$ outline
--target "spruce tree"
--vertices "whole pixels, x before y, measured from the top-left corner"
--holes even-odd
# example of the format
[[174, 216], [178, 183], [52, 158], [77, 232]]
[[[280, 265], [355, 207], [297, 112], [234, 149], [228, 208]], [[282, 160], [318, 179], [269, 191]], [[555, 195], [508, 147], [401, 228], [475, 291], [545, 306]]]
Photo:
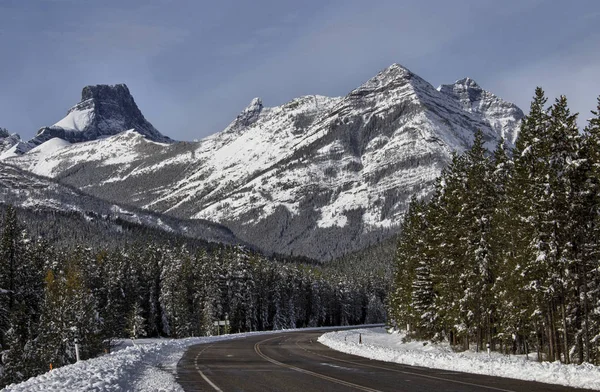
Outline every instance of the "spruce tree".
[[592, 111], [593, 116], [585, 129], [585, 138], [583, 143], [582, 154], [585, 159], [584, 167], [586, 175], [583, 193], [584, 198], [583, 202], [582, 215], [584, 233], [583, 233], [581, 265], [578, 284], [579, 288], [581, 327], [580, 346], [581, 356], [580, 361], [600, 363], [600, 355], [598, 351], [600, 344], [600, 299], [600, 276], [598, 272], [600, 268], [600, 98], [599, 96], [596, 111]]
[[404, 217], [398, 242], [396, 257], [396, 265], [394, 281], [394, 289], [390, 296], [390, 314], [396, 325], [403, 328], [406, 324], [414, 328], [418, 320], [414, 318], [413, 303], [413, 283], [416, 279], [415, 272], [418, 261], [422, 256], [423, 251], [421, 239], [424, 219], [423, 206], [413, 195], [408, 209]]

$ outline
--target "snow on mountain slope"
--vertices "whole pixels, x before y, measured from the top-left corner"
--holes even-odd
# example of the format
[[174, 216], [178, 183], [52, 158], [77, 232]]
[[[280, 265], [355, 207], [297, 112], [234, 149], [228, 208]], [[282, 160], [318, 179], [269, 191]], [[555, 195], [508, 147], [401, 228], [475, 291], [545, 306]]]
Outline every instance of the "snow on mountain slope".
[[502, 135], [516, 135], [523, 114], [519, 109], [480, 89], [478, 96], [473, 84], [459, 81], [451, 91], [444, 87], [438, 90], [404, 67], [395, 63], [342, 98], [306, 96], [277, 107], [264, 107], [261, 99], [254, 99], [225, 130], [196, 143], [157, 144], [131, 132], [95, 141], [64, 147], [41, 159], [32, 154], [10, 159], [12, 163], [35, 173], [53, 177], [97, 196], [146, 208], [184, 218], [201, 218], [226, 224], [239, 237], [268, 251], [299, 254], [325, 260], [362, 248], [396, 233], [411, 195], [426, 196], [431, 192], [434, 180], [449, 161], [452, 151], [463, 151], [468, 148], [477, 129], [483, 130], [487, 148], [493, 149]]
[[[5, 204], [13, 205], [38, 210], [44, 210], [79, 213], [85, 216], [99, 216], [105, 218], [118, 219], [159, 229], [172, 233], [214, 242], [237, 244], [241, 243], [226, 227], [201, 220], [184, 220], [139, 209], [109, 202], [84, 193], [74, 188], [56, 182], [48, 178], [40, 177], [4, 163], [0, 161], [0, 201]], [[51, 151], [50, 146], [43, 145], [31, 151], [38, 153]], [[53, 139], [48, 142], [55, 146], [67, 143]]]
[[72, 143], [88, 141], [114, 135], [133, 128], [140, 134], [154, 141], [167, 143], [173, 140], [163, 135], [150, 124], [142, 114], [125, 84], [105, 85], [85, 86], [82, 91], [81, 101], [70, 109], [65, 117], [50, 127], [42, 127], [34, 138], [29, 142], [33, 145], [38, 145], [56, 137], [66, 140]]
[[438, 90], [460, 103], [463, 109], [487, 121], [493, 129], [513, 145], [516, 140], [518, 133], [518, 125], [516, 121], [524, 116], [523, 112], [515, 105], [505, 101], [493, 94], [484, 90], [473, 80], [469, 78], [464, 78], [450, 85], [441, 85]]
[[27, 143], [23, 142], [18, 134], [10, 134], [6, 129], [0, 128], [0, 160], [15, 156], [20, 155], [31, 149], [31, 146]]
[[93, 121], [94, 115], [94, 111], [91, 107], [90, 109], [78, 110], [72, 110], [68, 112], [67, 116], [58, 122], [53, 125], [53, 127], [57, 127], [69, 130], [80, 131], [78, 132], [84, 131], [87, 126]]

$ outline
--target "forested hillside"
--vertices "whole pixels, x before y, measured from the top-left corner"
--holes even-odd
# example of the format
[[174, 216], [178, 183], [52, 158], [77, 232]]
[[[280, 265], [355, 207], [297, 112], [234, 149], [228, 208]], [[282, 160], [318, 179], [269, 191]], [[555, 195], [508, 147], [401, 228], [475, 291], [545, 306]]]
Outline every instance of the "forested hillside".
[[[82, 358], [89, 358], [109, 351], [115, 338], [152, 336], [183, 337], [214, 334], [213, 321], [229, 318], [230, 332], [380, 322], [385, 318], [384, 302], [387, 288], [382, 275], [371, 271], [349, 275], [335, 267], [320, 267], [319, 263], [283, 262], [267, 258], [244, 248], [212, 244], [122, 222], [95, 220], [87, 233], [81, 217], [53, 212], [55, 225], [45, 231], [40, 222], [49, 221], [47, 216], [36, 217], [40, 212], [17, 210], [9, 206], [3, 215], [0, 244], [0, 339], [2, 346], [2, 385], [20, 381], [48, 370], [50, 365], [58, 367], [75, 361], [74, 342], [78, 339]], [[27, 231], [21, 216], [27, 217]]]
[[398, 246], [395, 284], [390, 301], [391, 318], [401, 327], [408, 326], [415, 337], [444, 339], [466, 348], [473, 342], [480, 349], [490, 343], [492, 350], [516, 353], [536, 353], [541, 360], [600, 364], [600, 100], [597, 111], [582, 132], [577, 128], [576, 115], [571, 114], [564, 95], [548, 108], [543, 90], [537, 88], [529, 115], [523, 121], [515, 149], [508, 152], [501, 143], [491, 157], [484, 151], [481, 133], [477, 136], [471, 149], [462, 155], [455, 155], [451, 164], [438, 179], [434, 196], [429, 201], [413, 200], [404, 222]]

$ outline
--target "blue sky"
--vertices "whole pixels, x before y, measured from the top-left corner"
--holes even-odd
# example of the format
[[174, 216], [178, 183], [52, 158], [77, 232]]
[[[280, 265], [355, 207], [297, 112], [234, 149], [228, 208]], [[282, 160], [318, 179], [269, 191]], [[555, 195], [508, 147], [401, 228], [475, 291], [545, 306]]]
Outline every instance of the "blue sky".
[[580, 125], [584, 124], [600, 93], [600, 0], [548, 1], [535, 0], [501, 1], [470, 0], [368, 1], [339, 0], [303, 1], [238, 0], [204, 1], [147, 0], [143, 1], [31, 0], [0, 0], [0, 125], [29, 139], [41, 127], [55, 123], [79, 100], [82, 87], [88, 84], [127, 83], [144, 115], [163, 133], [179, 140], [198, 139], [221, 130], [257, 95], [268, 106], [279, 105], [295, 97], [309, 94], [344, 95], [392, 63], [401, 63], [436, 86], [469, 76], [483, 87], [527, 110], [535, 86], [541, 85], [551, 98], [564, 93], [569, 99], [572, 111], [581, 112]]

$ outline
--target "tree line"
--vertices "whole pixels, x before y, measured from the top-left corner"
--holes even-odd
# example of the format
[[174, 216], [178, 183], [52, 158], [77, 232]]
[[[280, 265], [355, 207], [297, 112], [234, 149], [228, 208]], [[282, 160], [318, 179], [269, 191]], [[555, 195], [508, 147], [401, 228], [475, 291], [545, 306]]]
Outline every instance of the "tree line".
[[241, 247], [201, 244], [146, 241], [107, 247], [102, 245], [76, 244], [65, 246], [39, 238], [31, 238], [19, 220], [15, 209], [9, 206], [4, 214], [0, 241], [0, 303], [1, 385], [8, 385], [48, 371], [50, 365], [57, 367], [75, 362], [75, 339], [79, 342], [81, 357], [85, 359], [108, 352], [117, 338], [206, 336], [218, 333], [213, 325], [214, 321], [228, 319], [231, 332], [237, 332], [381, 322], [385, 319], [385, 288], [381, 287], [381, 277], [369, 273], [351, 276], [338, 269], [321, 266], [317, 263], [280, 262]]
[[413, 199], [404, 220], [397, 248], [395, 277], [389, 300], [390, 317], [398, 327], [408, 327], [411, 336], [429, 339], [447, 339], [456, 347], [469, 348], [473, 343], [478, 350], [489, 344], [492, 350], [522, 354], [536, 353], [539, 360], [600, 364], [600, 103], [583, 131], [578, 128], [575, 114], [570, 113], [566, 99], [563, 95], [548, 107], [543, 89], [537, 88], [528, 116], [524, 118], [514, 149], [508, 151], [503, 140], [491, 155], [486, 149], [481, 131], [476, 134], [472, 147], [462, 155], [454, 154], [451, 163], [438, 178], [433, 196], [427, 201]]

